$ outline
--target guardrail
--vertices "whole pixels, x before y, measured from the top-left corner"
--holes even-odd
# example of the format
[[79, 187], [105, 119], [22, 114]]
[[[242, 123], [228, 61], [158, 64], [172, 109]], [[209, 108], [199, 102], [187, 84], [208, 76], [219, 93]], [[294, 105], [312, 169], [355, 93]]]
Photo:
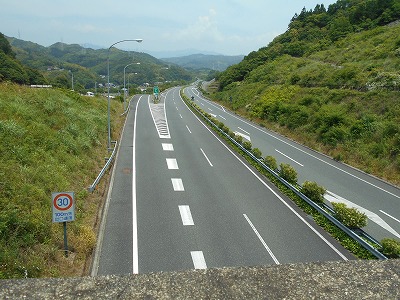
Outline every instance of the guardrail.
[[281, 178], [279, 174], [270, 168], [266, 165], [252, 153], [243, 147], [242, 145], [232, 138], [207, 117], [205, 115], [202, 111], [200, 111], [188, 101], [189, 103], [193, 109], [194, 109], [205, 119], [222, 134], [238, 147], [249, 156], [263, 168], [277, 179], [288, 188], [292, 191], [303, 200], [307, 202], [311, 206], [349, 236], [355, 240], [363, 247], [377, 258], [383, 260], [389, 259], [361, 237], [343, 224], [317, 204], [303, 194], [295, 187], [291, 184], [282, 178]]
[[111, 156], [107, 159], [106, 163], [102, 169], [93, 183], [88, 187], [88, 191], [92, 193], [95, 189], [100, 180], [106, 171], [109, 167], [116, 153], [117, 147], [118, 149], [118, 145], [117, 141], [113, 141], [110, 143], [114, 144], [114, 147]]

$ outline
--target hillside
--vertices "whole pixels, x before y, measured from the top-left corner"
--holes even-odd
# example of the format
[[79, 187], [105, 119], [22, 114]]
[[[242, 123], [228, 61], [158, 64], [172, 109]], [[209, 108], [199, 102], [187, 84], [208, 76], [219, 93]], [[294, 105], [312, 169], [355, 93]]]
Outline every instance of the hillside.
[[[95, 244], [96, 237], [94, 233], [98, 208], [101, 204], [105, 181], [101, 181], [101, 186], [92, 194], [87, 193], [87, 187], [92, 183], [103, 166], [107, 151], [107, 101], [94, 97], [82, 97], [73, 92], [64, 92], [54, 89], [34, 89], [11, 83], [0, 83], [0, 262], [0, 278], [47, 277], [69, 276], [81, 274]], [[68, 223], [68, 244], [71, 251], [70, 260], [63, 257], [63, 231], [61, 223], [52, 223], [51, 204], [51, 192], [74, 191], [76, 200], [76, 221]], [[111, 117], [114, 133], [119, 132], [125, 119], [119, 116], [123, 110], [121, 102], [112, 101]]]
[[312, 11], [303, 10], [300, 14], [293, 17], [286, 32], [276, 38], [267, 46], [246, 56], [242, 62], [229, 68], [218, 76], [219, 90], [210, 96], [216, 100], [263, 125], [289, 136], [298, 141], [343, 161], [398, 184], [400, 183], [400, 105], [398, 96], [400, 87], [400, 24], [392, 21], [400, 19], [400, 3], [396, 1], [366, 1], [348, 0], [332, 4], [327, 10], [319, 5]]
[[20, 84], [45, 84], [46, 82], [45, 78], [36, 70], [32, 68], [24, 66], [21, 62], [16, 59], [16, 55], [12, 49], [10, 45], [4, 35], [0, 33], [0, 82], [5, 81], [11, 81], [16, 82]]
[[164, 62], [175, 64], [189, 70], [205, 70], [203, 69], [211, 70], [222, 71], [226, 70], [229, 66], [239, 63], [245, 56], [234, 56], [214, 55], [196, 54], [191, 55], [179, 57], [161, 58]]
[[[44, 47], [35, 43], [29, 42], [10, 37], [8, 38], [17, 59], [29, 67], [37, 69], [42, 73], [50, 84], [57, 87], [70, 88], [72, 85], [72, 73], [74, 78], [74, 88], [77, 90], [94, 89], [96, 84], [100, 83], [104, 86], [107, 81], [107, 61], [108, 49], [95, 49], [85, 48], [76, 44], [69, 45], [62, 43], [57, 43], [48, 47]], [[126, 74], [133, 73], [138, 73], [129, 78], [131, 84], [138, 85], [145, 83], [155, 84], [155, 82], [176, 81], [190, 81], [193, 74], [176, 65], [169, 66], [164, 62], [153, 57], [145, 53], [130, 51], [124, 51], [113, 47], [110, 51], [110, 71], [111, 77], [109, 81], [117, 85], [122, 85], [124, 81], [124, 68], [127, 64], [140, 62], [140, 65], [132, 66], [126, 69]]]

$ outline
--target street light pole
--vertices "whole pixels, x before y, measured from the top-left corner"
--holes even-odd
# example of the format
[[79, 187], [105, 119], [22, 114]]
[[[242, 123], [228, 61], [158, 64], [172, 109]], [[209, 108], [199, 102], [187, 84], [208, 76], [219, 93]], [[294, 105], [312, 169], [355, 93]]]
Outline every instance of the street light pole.
[[[135, 63], [131, 63], [125, 66], [124, 69], [124, 112], [126, 109], [126, 104], [125, 99], [126, 93], [125, 78], [125, 74], [126, 74], [125, 72], [127, 67], [134, 64], [138, 65], [141, 63], [139, 62]], [[129, 76], [128, 79], [129, 81]]]
[[139, 42], [139, 43], [143, 41], [142, 39], [128, 39], [126, 40], [122, 40], [114, 43], [108, 48], [107, 57], [107, 88], [108, 108], [108, 150], [111, 150], [111, 136], [110, 117], [110, 79], [109, 60], [109, 56], [111, 48], [115, 45], [123, 42], [130, 41]]

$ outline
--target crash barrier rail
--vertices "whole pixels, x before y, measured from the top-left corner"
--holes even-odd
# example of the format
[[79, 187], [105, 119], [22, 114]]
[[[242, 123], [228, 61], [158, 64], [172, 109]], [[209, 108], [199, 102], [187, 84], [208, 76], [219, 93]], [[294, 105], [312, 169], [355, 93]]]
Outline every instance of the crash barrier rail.
[[107, 170], [111, 164], [116, 153], [118, 147], [118, 143], [119, 142], [115, 141], [110, 142], [115, 145], [114, 146], [111, 156], [108, 158], [106, 158], [106, 163], [102, 169], [93, 183], [88, 187], [88, 191], [92, 193], [95, 189], [100, 180]]
[[275, 171], [267, 166], [250, 151], [244, 148], [241, 143], [239, 143], [220, 128], [201, 111], [191, 104], [193, 103], [188, 101], [191, 106], [194, 109], [205, 119], [222, 134], [249, 156], [264, 169], [272, 175], [277, 179], [284, 185], [292, 191], [303, 200], [307, 202], [311, 206], [349, 236], [355, 240], [363, 247], [373, 255], [380, 260], [384, 260], [389, 259], [352, 230], [343, 224], [317, 204], [299, 191], [298, 189], [284, 179]]

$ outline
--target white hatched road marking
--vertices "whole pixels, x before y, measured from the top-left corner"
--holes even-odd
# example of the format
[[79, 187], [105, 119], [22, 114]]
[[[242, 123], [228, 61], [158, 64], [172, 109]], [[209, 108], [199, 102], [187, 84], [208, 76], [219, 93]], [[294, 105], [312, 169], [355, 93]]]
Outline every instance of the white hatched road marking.
[[242, 128], [240, 127], [237, 128], [239, 129], [249, 135], [251, 134]]
[[204, 256], [202, 251], [191, 251], [191, 255], [195, 270], [196, 269], [207, 269], [206, 260], [205, 262]]
[[174, 191], [184, 191], [184, 188], [183, 183], [181, 178], [171, 178], [171, 180], [173, 187]]
[[172, 170], [170, 169], [179, 169], [177, 162], [178, 161], [174, 158], [166, 158], [166, 160], [168, 168], [168, 169]]
[[189, 226], [194, 225], [194, 222], [191, 214], [190, 207], [187, 205], [180, 205], [179, 208], [180, 213], [183, 225], [185, 226]]
[[148, 98], [148, 103], [151, 114], [156, 128], [159, 136], [161, 138], [170, 138], [170, 136], [168, 124], [165, 111], [165, 101], [162, 103], [155, 104], [150, 102], [150, 95]]
[[245, 139], [251, 142], [251, 140], [250, 136], [247, 135], [237, 131], [234, 132], [236, 136], [237, 135], [241, 136]]
[[400, 238], [400, 234], [396, 231], [394, 229], [375, 213], [364, 208], [344, 198], [329, 191], [326, 191], [326, 193], [324, 196], [325, 199], [330, 202], [337, 202], [346, 204], [347, 206], [351, 208], [355, 208], [362, 213], [364, 213], [369, 219], [377, 224], [397, 237]]
[[382, 210], [379, 210], [379, 211], [387, 216], [400, 223], [400, 220], [394, 217]]

